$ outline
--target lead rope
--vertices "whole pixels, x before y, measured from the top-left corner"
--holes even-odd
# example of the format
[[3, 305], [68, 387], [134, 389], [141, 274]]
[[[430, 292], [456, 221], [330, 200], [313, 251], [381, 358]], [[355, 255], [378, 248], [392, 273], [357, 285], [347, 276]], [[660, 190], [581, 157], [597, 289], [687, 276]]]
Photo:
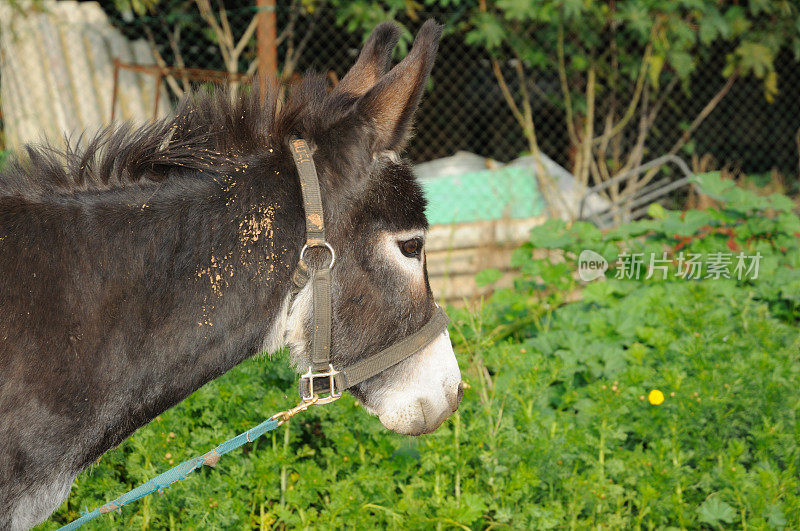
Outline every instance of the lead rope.
[[293, 408], [279, 412], [260, 424], [226, 441], [202, 455], [188, 460], [152, 478], [146, 482], [98, 508], [84, 514], [74, 521], [60, 528], [59, 531], [70, 531], [78, 528], [101, 515], [117, 510], [121, 511], [122, 507], [155, 492], [162, 492], [176, 482], [184, 479], [191, 473], [205, 465], [215, 467], [221, 456], [246, 444], [251, 443], [264, 434], [277, 428], [299, 413], [318, 403], [320, 397], [316, 396], [309, 400], [302, 400]]

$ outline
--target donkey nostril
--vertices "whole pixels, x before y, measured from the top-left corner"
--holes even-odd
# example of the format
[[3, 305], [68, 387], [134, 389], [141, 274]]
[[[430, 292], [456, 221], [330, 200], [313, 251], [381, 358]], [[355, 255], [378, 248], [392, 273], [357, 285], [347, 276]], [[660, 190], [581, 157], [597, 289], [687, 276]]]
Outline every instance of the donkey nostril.
[[463, 381], [458, 384], [457, 392], [456, 409], [462, 400], [463, 396]]

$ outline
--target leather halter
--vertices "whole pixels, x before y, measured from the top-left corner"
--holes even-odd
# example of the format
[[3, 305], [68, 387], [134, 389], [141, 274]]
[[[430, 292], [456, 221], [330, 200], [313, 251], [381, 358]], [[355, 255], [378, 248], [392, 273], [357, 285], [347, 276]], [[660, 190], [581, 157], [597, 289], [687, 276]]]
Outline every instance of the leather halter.
[[[295, 295], [310, 281], [312, 292], [313, 308], [311, 354], [311, 362], [308, 371], [299, 378], [299, 392], [303, 400], [311, 400], [321, 392], [329, 392], [328, 396], [318, 399], [317, 403], [331, 402], [339, 398], [344, 390], [354, 386], [403, 361], [434, 341], [439, 335], [445, 332], [449, 320], [445, 312], [438, 305], [432, 317], [421, 329], [388, 347], [349, 366], [337, 370], [332, 364], [331, 345], [332, 315], [331, 290], [331, 272], [336, 260], [334, 248], [326, 241], [323, 210], [319, 182], [311, 152], [305, 140], [294, 138], [289, 144], [298, 172], [305, 214], [306, 240], [300, 254], [299, 262], [293, 276]], [[313, 247], [325, 247], [330, 254], [330, 261], [324, 265], [310, 269], [304, 259], [306, 250]]]

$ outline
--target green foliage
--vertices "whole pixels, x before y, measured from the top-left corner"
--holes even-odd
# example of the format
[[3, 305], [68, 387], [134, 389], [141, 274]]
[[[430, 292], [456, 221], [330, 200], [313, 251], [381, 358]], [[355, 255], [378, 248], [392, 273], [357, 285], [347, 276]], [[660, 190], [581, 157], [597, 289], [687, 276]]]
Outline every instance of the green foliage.
[[[509, 53], [534, 67], [543, 67], [555, 72], [557, 68], [556, 54], [542, 53], [542, 43], [557, 43], [560, 29], [572, 37], [565, 42], [565, 57], [584, 56], [597, 63], [599, 75], [607, 77], [609, 86], [613, 86], [618, 75], [635, 79], [640, 69], [648, 67], [652, 87], [657, 88], [665, 78], [675, 75], [684, 81], [713, 50], [712, 45], [723, 44], [730, 48], [725, 75], [738, 71], [742, 74], [753, 74], [764, 81], [767, 96], [772, 97], [777, 89], [774, 59], [781, 46], [791, 47], [800, 60], [800, 13], [796, 3], [787, 0], [773, 1], [751, 0], [734, 4], [709, 0], [676, 1], [672, 0], [638, 0], [611, 4], [606, 2], [575, 0], [551, 0], [532, 2], [525, 0], [497, 0], [485, 3], [486, 9], [476, 7], [471, 12], [467, 42], [484, 47], [497, 53]], [[640, 51], [652, 45], [652, 56], [643, 64]]]
[[731, 506], [715, 497], [709, 497], [698, 509], [698, 513], [701, 522], [706, 523], [712, 526], [722, 523], [732, 523], [736, 516], [736, 512]]
[[502, 271], [495, 269], [486, 269], [477, 274], [475, 279], [478, 286], [486, 286], [492, 284], [500, 279], [502, 275]]
[[[700, 177], [698, 186], [721, 201], [720, 209], [680, 213], [653, 207], [654, 219], [634, 222], [604, 234], [590, 224], [552, 221], [532, 232], [531, 241], [513, 256], [519, 275], [514, 289], [499, 291], [477, 310], [451, 308], [452, 336], [467, 387], [459, 411], [434, 434], [411, 439], [388, 432], [349, 396], [332, 405], [310, 410], [279, 430], [169, 489], [163, 497], [151, 496], [97, 522], [92, 528], [204, 528], [251, 529], [266, 527], [374, 528], [507, 527], [514, 529], [584, 528], [797, 528], [800, 524], [800, 429], [798, 418], [800, 286], [800, 222], [785, 197], [748, 195], [712, 174]], [[251, 360], [206, 386], [141, 430], [79, 477], [69, 500], [43, 528], [50, 529], [111, 498], [185, 458], [199, 454], [293, 402], [295, 379], [284, 358]], [[622, 252], [692, 253], [732, 252], [734, 248], [763, 255], [758, 279], [615, 279], [615, 262]], [[584, 249], [594, 249], [611, 263], [606, 279], [582, 286], [576, 279], [576, 256]], [[662, 390], [666, 401], [655, 407], [646, 398], [651, 389]]]

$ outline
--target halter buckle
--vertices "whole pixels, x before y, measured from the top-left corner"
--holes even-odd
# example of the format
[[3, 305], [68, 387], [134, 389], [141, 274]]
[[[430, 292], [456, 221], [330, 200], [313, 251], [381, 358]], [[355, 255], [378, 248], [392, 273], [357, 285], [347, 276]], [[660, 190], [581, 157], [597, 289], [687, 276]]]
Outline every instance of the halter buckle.
[[[302, 401], [310, 401], [316, 399], [315, 403], [321, 405], [333, 402], [342, 396], [342, 391], [336, 392], [335, 381], [335, 376], [341, 372], [333, 368], [332, 364], [329, 364], [329, 371], [313, 373], [313, 369], [310, 365], [308, 371], [300, 376], [300, 380], [308, 379], [308, 394], [301, 396]], [[317, 378], [329, 378], [329, 384], [330, 392], [327, 396], [321, 397], [314, 392], [314, 380]]]

